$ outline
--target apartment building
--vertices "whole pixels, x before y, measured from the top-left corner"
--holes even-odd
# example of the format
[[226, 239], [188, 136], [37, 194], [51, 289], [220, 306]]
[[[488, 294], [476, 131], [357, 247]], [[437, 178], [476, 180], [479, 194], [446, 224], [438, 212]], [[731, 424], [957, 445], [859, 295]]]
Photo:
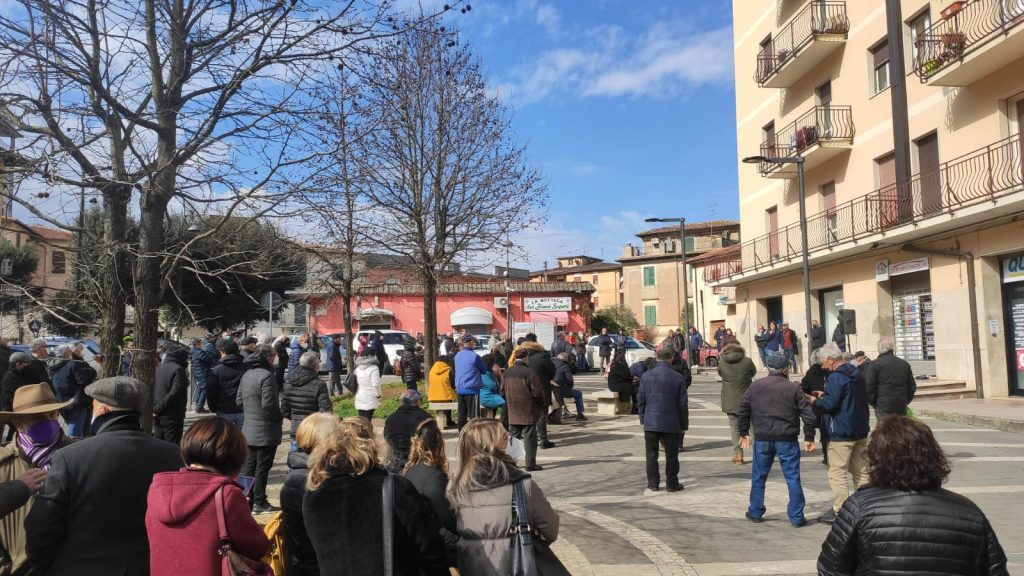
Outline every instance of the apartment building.
[[985, 397], [1024, 394], [1024, 151], [1021, 135], [1024, 116], [1024, 0], [781, 0], [759, 3], [733, 2], [740, 214], [746, 240], [736, 252], [717, 257], [705, 265], [705, 277], [715, 285], [736, 287], [735, 318], [729, 320], [743, 342], [752, 346], [754, 329], [772, 319], [804, 327], [801, 226], [797, 164], [743, 163], [742, 157], [802, 158], [812, 312], [832, 334], [842, 308], [855, 312], [857, 333], [849, 335], [849, 348], [873, 353], [879, 336], [895, 338], [897, 354], [908, 359], [918, 373], [961, 384], [966, 395], [980, 386]]
[[[622, 256], [618, 261], [622, 266], [623, 301], [635, 314], [639, 323], [647, 329], [647, 338], [654, 340], [666, 336], [669, 330], [682, 327], [682, 293], [681, 240], [679, 226], [675, 225], [651, 229], [637, 234], [641, 241], [638, 245], [628, 244], [624, 246]], [[731, 219], [686, 223], [686, 254], [688, 259], [738, 243], [740, 239], [740, 223]], [[690, 325], [705, 326], [701, 318], [709, 318], [700, 302], [712, 302], [712, 295], [702, 293], [694, 275], [694, 267], [687, 262], [687, 298], [690, 309]], [[721, 315], [717, 310], [714, 315]]]
[[605, 262], [600, 259], [584, 255], [557, 257], [557, 267], [549, 269], [545, 265], [544, 269], [530, 272], [530, 282], [590, 282], [595, 290], [592, 296], [592, 304], [595, 311], [603, 307], [616, 305], [623, 303], [622, 292], [622, 265], [614, 262]]

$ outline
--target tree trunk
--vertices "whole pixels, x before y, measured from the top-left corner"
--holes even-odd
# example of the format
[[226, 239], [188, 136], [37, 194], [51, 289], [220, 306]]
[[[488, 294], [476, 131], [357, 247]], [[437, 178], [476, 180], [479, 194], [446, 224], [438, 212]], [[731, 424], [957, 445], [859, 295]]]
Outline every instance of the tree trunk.
[[436, 359], [438, 347], [436, 310], [436, 279], [430, 270], [423, 272], [423, 279], [424, 293], [423, 297], [424, 307], [424, 344], [425, 364], [428, 368], [432, 366]]
[[102, 292], [100, 296], [101, 304], [100, 340], [102, 359], [102, 378], [120, 375], [123, 361], [121, 351], [124, 336], [126, 309], [126, 291], [121, 282], [123, 277], [122, 272], [127, 265], [125, 248], [127, 225], [127, 201], [123, 198], [130, 198], [130, 189], [104, 192], [104, 217], [103, 244], [113, 251], [101, 282]]
[[342, 304], [343, 328], [345, 332], [345, 338], [347, 354], [345, 359], [347, 371], [351, 374], [354, 370], [354, 365], [355, 351], [353, 348], [353, 320], [351, 312], [351, 281], [346, 281], [343, 283], [341, 296]]
[[165, 239], [164, 220], [168, 201], [164, 195], [152, 190], [142, 196], [139, 235], [140, 235], [139, 256], [135, 265], [134, 278], [136, 299], [135, 322], [135, 347], [133, 354], [132, 375], [147, 384], [147, 398], [143, 415], [143, 431], [152, 431], [152, 387], [154, 383], [157, 360], [157, 343], [159, 328], [159, 315], [162, 287], [161, 265]]

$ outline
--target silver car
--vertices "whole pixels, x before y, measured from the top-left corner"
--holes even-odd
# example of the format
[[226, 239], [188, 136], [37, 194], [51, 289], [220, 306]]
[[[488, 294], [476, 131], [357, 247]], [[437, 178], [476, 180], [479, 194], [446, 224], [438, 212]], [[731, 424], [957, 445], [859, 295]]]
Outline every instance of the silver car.
[[[655, 348], [652, 344], [627, 336], [625, 338], [626, 358], [627, 364], [631, 366], [633, 364], [655, 356]], [[600, 363], [598, 336], [593, 336], [588, 342], [586, 348], [587, 360], [590, 366], [599, 367]], [[612, 334], [613, 340], [617, 340], [616, 345], [620, 345], [621, 337]]]

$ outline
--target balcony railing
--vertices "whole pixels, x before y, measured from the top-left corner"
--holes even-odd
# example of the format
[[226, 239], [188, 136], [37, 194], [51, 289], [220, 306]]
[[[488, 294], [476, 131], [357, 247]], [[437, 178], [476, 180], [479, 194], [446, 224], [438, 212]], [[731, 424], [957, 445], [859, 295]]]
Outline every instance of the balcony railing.
[[949, 18], [933, 23], [917, 40], [914, 68], [921, 81], [925, 82], [948, 64], [960, 60], [974, 50], [1011, 28], [1024, 22], [1024, 0], [971, 0]]
[[[842, 244], [944, 213], [994, 200], [1008, 194], [1024, 190], [1024, 147], [1018, 134], [942, 164], [937, 169], [919, 173], [902, 182], [884, 187], [831, 209], [809, 216], [807, 222], [809, 253], [837, 247]], [[753, 272], [801, 257], [800, 223], [798, 222], [743, 243], [739, 252], [708, 260], [705, 266], [705, 281], [714, 282]]]
[[828, 35], [846, 35], [849, 30], [849, 21], [847, 17], [845, 2], [816, 0], [810, 3], [802, 10], [758, 52], [755, 80], [761, 87], [799, 51], [819, 36]]
[[[852, 110], [850, 106], [829, 105], [816, 106], [790, 124], [776, 132], [773, 139], [762, 142], [760, 149], [761, 155], [769, 157], [790, 157], [804, 154], [807, 149], [813, 146], [843, 143], [850, 144], [855, 134], [855, 129], [852, 119]], [[778, 171], [782, 165], [768, 162], [759, 164], [759, 172], [763, 175]]]

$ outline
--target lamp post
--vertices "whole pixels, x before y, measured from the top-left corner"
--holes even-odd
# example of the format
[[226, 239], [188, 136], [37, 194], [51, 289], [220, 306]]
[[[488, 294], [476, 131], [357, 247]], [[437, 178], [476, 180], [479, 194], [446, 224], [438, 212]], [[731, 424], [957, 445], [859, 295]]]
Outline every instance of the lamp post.
[[678, 223], [681, 244], [680, 249], [681, 259], [681, 272], [682, 276], [681, 289], [681, 302], [680, 307], [682, 312], [684, 333], [688, 333], [689, 329], [688, 302], [688, 278], [686, 270], [686, 251], [685, 218], [647, 218], [644, 222]]
[[512, 244], [507, 238], [504, 244], [506, 255], [506, 267], [504, 271], [505, 304], [506, 316], [506, 341], [512, 341], [512, 316], [510, 296], [510, 252]]
[[[806, 207], [804, 177], [804, 158], [800, 156], [786, 157], [769, 157], [761, 155], [743, 158], [743, 163], [754, 164], [766, 163], [775, 164], [796, 164], [798, 179], [798, 199], [802, 249], [802, 264], [803, 286], [805, 309], [805, 335], [809, 340], [812, 329], [811, 296], [809, 278], [809, 266], [808, 237], [806, 215]], [[811, 350], [807, 350], [808, 357]]]

